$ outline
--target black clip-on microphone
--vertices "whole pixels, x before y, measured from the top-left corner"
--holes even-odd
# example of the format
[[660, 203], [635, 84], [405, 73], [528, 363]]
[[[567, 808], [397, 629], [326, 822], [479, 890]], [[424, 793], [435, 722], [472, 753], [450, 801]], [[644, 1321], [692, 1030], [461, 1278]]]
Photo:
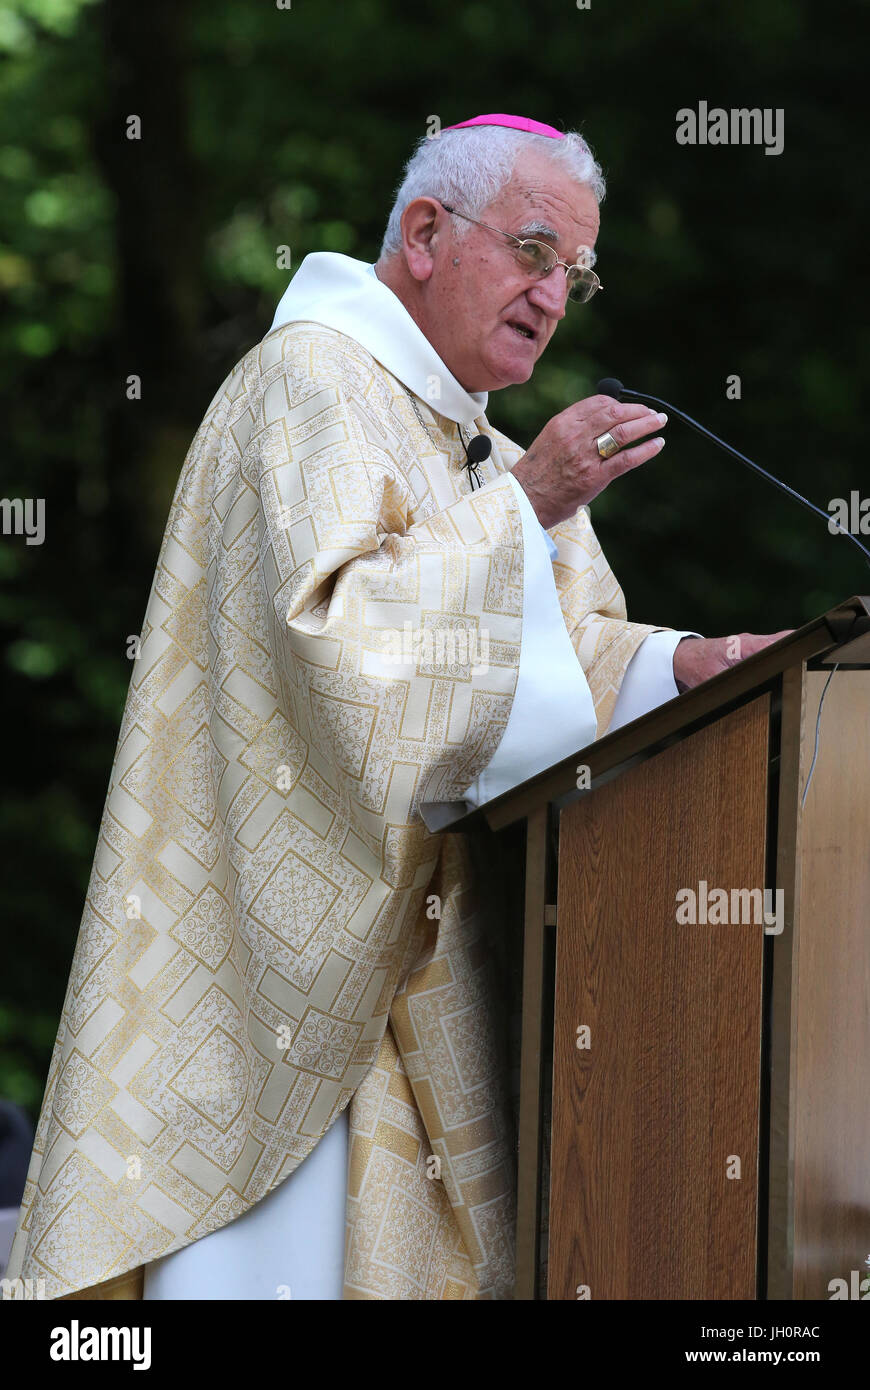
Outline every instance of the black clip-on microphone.
[[482, 480], [478, 471], [478, 465], [487, 459], [492, 451], [492, 442], [490, 438], [482, 434], [478, 434], [470, 439], [468, 446], [466, 446], [460, 427], [459, 436], [466, 454], [467, 461], [463, 468], [468, 471], [472, 490], [474, 490], [475, 478], [478, 486], [482, 486]]
[[597, 394], [610, 396], [620, 402], [625, 394], [644, 403], [651, 403], [664, 407], [705, 438], [713, 442], [726, 452], [760, 475], [772, 484], [817, 515], [821, 516], [829, 525], [833, 522], [838, 533], [853, 541], [870, 565], [870, 552], [853, 533], [840, 526], [829, 513], [825, 512], [788, 485], [731, 446], [693, 419], [667, 402], [651, 395], [639, 392], [624, 386], [617, 378], [604, 378], [598, 382], [596, 389]]

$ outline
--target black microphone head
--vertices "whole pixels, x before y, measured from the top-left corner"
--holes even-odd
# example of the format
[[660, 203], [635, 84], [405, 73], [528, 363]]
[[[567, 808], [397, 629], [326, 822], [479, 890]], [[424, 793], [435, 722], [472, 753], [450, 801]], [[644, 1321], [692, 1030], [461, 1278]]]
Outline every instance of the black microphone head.
[[597, 383], [596, 394], [604, 395], [612, 397], [618, 401], [620, 401], [625, 388], [619, 380], [614, 378], [604, 378]]
[[475, 466], [482, 462], [489, 457], [492, 451], [492, 442], [490, 438], [482, 434], [478, 434], [471, 439], [466, 451], [469, 465]]

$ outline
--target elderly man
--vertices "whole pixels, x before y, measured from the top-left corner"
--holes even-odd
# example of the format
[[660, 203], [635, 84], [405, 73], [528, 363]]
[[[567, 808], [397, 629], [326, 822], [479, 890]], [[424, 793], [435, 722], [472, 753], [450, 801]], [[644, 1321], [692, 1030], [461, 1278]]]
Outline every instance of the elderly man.
[[[124, 718], [87, 901], [36, 1138], [9, 1276], [44, 1277], [50, 1297], [214, 1298], [506, 1298], [512, 1289], [513, 1144], [495, 1046], [491, 988], [463, 838], [429, 836], [418, 813], [422, 800], [485, 800], [730, 663], [725, 643], [627, 622], [621, 592], [596, 542], [585, 506], [616, 477], [659, 454], [665, 417], [600, 395], [567, 406], [524, 452], [487, 423], [487, 393], [527, 381], [568, 306], [591, 298], [602, 175], [583, 139], [519, 117], [479, 116], [421, 142], [406, 168], [376, 266], [329, 254], [309, 255], [288, 287], [270, 332], [234, 369], [214, 399], [183, 466], [161, 551]], [[743, 655], [773, 638], [743, 638]]]

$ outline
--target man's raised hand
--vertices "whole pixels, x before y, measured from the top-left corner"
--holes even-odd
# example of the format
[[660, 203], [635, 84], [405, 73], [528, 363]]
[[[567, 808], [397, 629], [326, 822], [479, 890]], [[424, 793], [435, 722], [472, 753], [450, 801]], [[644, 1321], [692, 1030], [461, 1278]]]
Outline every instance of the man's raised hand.
[[[664, 443], [663, 437], [644, 438], [665, 425], [667, 416], [638, 403], [619, 403], [609, 396], [596, 395], [575, 403], [550, 420], [512, 470], [513, 476], [526, 492], [542, 526], [546, 529], [569, 517], [603, 491], [614, 478], [646, 462], [659, 453]], [[601, 458], [595, 440], [609, 432], [621, 449], [609, 458]]]

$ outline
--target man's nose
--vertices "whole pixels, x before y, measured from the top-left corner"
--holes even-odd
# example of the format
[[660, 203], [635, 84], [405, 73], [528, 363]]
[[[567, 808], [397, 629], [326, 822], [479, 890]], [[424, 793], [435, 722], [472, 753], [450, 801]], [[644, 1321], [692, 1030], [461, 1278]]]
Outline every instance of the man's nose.
[[528, 300], [548, 316], [559, 320], [565, 315], [568, 292], [567, 278], [564, 267], [556, 266], [548, 275], [537, 281], [527, 292]]

